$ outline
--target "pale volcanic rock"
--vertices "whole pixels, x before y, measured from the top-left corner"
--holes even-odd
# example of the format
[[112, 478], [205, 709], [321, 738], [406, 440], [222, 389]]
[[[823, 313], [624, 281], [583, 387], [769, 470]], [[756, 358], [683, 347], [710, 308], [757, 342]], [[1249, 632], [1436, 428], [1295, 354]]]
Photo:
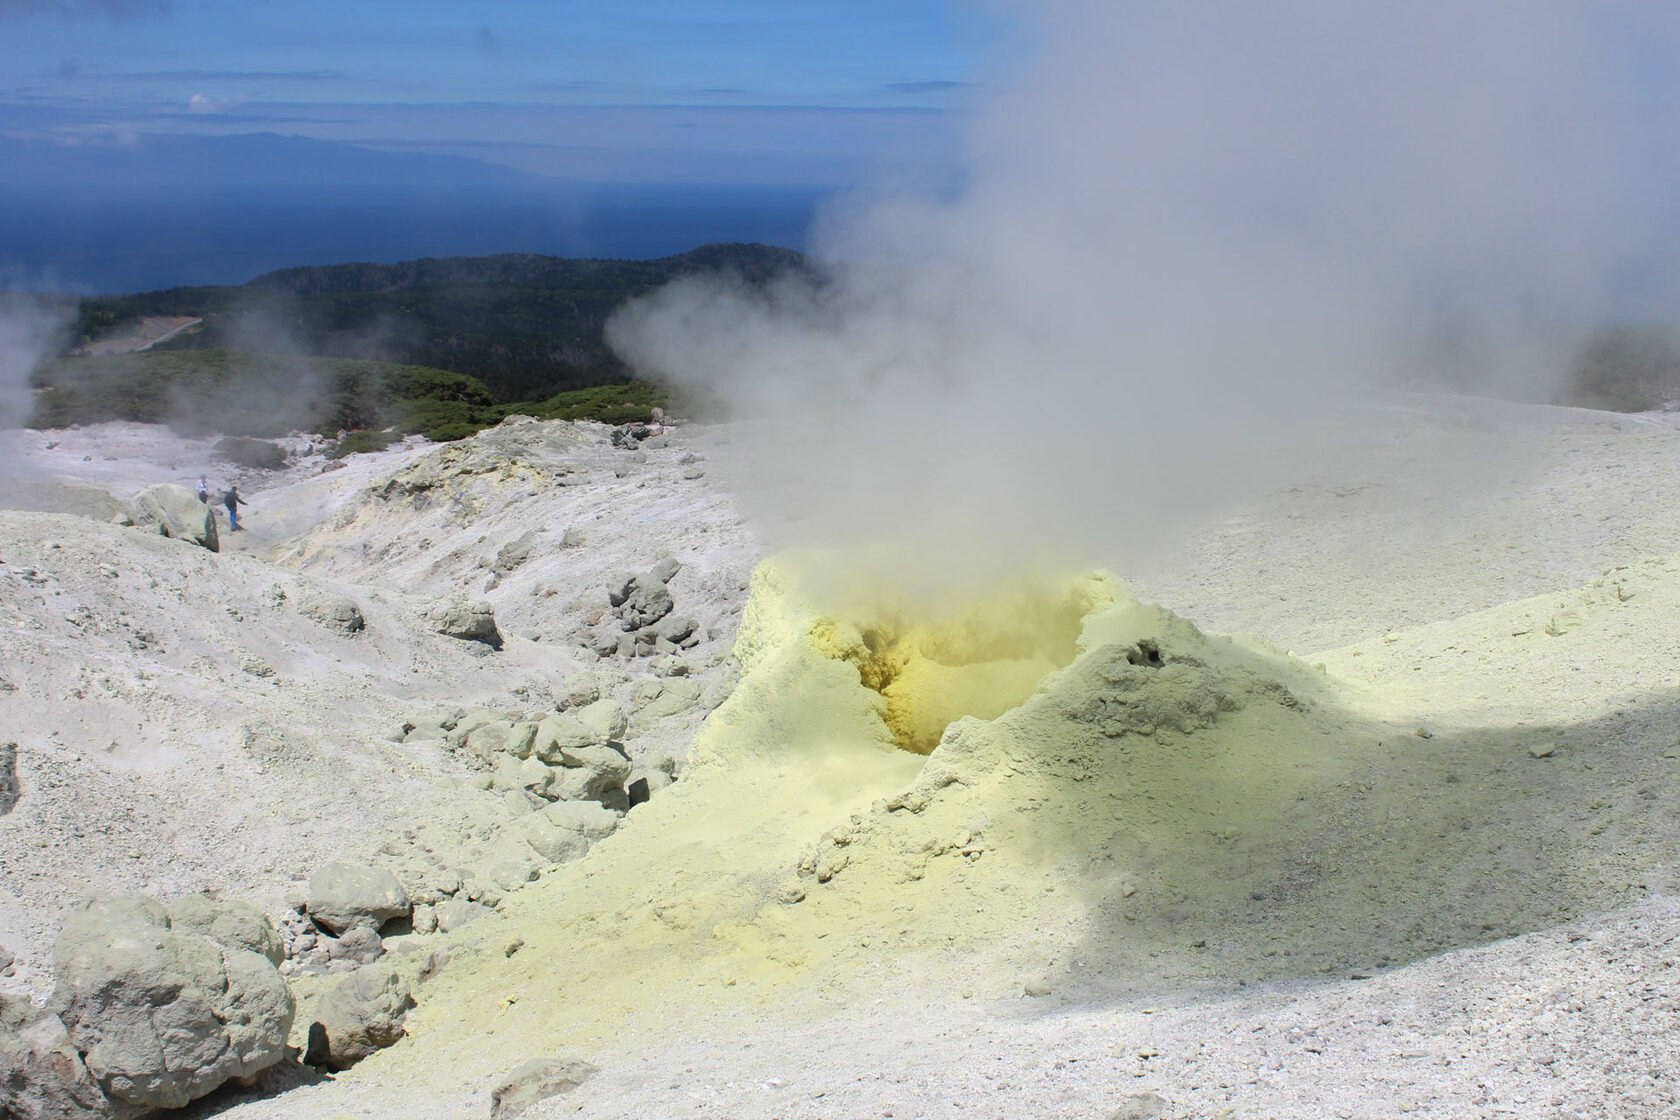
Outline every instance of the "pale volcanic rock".
[[387, 869], [334, 862], [323, 865], [310, 875], [308, 885], [307, 904], [308, 912], [318, 925], [337, 936], [361, 926], [374, 931], [392, 919], [405, 916], [410, 912], [411, 904], [407, 893], [394, 875]]
[[409, 982], [396, 968], [384, 965], [359, 969], [330, 988], [317, 1003], [308, 1033], [308, 1046], [303, 1058], [306, 1063], [338, 1070], [346, 1069], [402, 1037], [404, 1016], [416, 1005]]
[[[74, 911], [66, 921], [54, 950], [58, 985], [51, 1004], [101, 1090], [120, 1105], [140, 1109], [178, 1108], [233, 1079], [246, 1079], [282, 1060], [295, 1002], [270, 958], [247, 947], [253, 939], [249, 915], [238, 912], [228, 924], [212, 920], [175, 925], [163, 906], [148, 898], [97, 899]], [[223, 928], [235, 931], [228, 941], [217, 938]]]
[[219, 551], [219, 539], [216, 519], [210, 506], [200, 501], [195, 493], [186, 487], [165, 483], [146, 488], [127, 503], [124, 509], [127, 521], [136, 528], [153, 530], [164, 536], [193, 542], [213, 552]]
[[[1135, 589], [1023, 652], [1018, 630], [993, 650], [805, 606], [791, 584], [745, 591], [760, 550], [724, 493], [732, 431], [677, 430], [623, 452], [602, 427], [518, 421], [445, 449], [411, 443], [316, 475], [306, 458], [254, 492], [248, 555], [222, 556], [67, 516], [0, 514], [0, 602], [13, 640], [0, 650], [21, 798], [0, 823], [0, 939], [19, 953], [17, 985], [38, 985], [70, 883], [178, 894], [211, 886], [255, 896], [269, 911], [325, 857], [387, 864], [419, 906], [371, 970], [452, 948], [415, 1014], [379, 1017], [381, 1037], [409, 1036], [337, 1080], [225, 1104], [232, 1119], [351, 1114], [413, 1120], [487, 1114], [497, 1082], [523, 1055], [574, 1054], [600, 1071], [530, 1114], [798, 1116], [1106, 1115], [1128, 1108], [1179, 1115], [1489, 1118], [1500, 1115], [1672, 1115], [1668, 965], [1676, 929], [1672, 667], [1680, 596], [1680, 487], [1672, 422], [1451, 399], [1396, 395], [1347, 418], [1310, 483], [1269, 495], [1126, 568]], [[506, 644], [494, 657], [422, 625], [428, 604], [459, 595], [490, 602]], [[681, 559], [662, 618], [627, 633], [610, 600], [665, 555]], [[682, 776], [624, 814], [596, 800], [551, 800], [572, 770], [632, 786]], [[366, 627], [348, 634], [299, 612], [309, 589], [353, 599]], [[660, 627], [694, 621], [679, 674]], [[117, 493], [192, 470], [148, 479], [93, 461]], [[681, 457], [705, 445], [707, 477], [683, 481]], [[566, 729], [539, 758], [541, 723], [560, 714]], [[1254, 630], [1307, 655], [1212, 631]], [[340, 979], [297, 974], [309, 994]]]

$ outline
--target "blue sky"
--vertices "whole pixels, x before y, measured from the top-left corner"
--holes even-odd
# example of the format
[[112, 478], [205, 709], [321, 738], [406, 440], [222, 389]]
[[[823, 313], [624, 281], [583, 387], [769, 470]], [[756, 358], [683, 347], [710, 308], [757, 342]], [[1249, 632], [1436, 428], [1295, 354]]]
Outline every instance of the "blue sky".
[[937, 170], [953, 161], [963, 116], [983, 94], [988, 61], [1007, 37], [997, 20], [963, 0], [516, 0], [467, 4], [457, 0], [233, 2], [229, 0], [0, 0], [0, 134], [82, 143], [119, 143], [155, 132], [226, 133], [272, 131], [389, 149], [469, 155], [549, 175], [603, 181], [734, 182], [846, 184], [890, 166]]

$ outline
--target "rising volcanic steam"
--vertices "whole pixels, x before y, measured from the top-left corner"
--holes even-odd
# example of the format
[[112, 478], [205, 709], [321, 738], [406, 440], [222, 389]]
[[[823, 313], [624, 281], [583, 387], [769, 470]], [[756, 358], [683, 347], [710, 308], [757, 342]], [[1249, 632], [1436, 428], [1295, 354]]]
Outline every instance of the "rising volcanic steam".
[[1611, 281], [1644, 232], [1647, 197], [1634, 190], [1638, 138], [1616, 112], [1631, 101], [1608, 20], [1676, 20], [1578, 0], [1507, 4], [1386, 4], [1320, 0], [1265, 5], [1077, 2], [1030, 5], [1035, 56], [972, 127], [967, 184], [953, 201], [900, 197], [846, 205], [820, 233], [823, 273], [756, 291], [717, 277], [677, 283], [628, 308], [611, 326], [613, 344], [639, 371], [724, 397], [737, 415], [775, 421], [740, 437], [749, 502], [775, 545], [899, 542], [925, 551], [940, 572], [1111, 559], [1176, 516], [1194, 515], [1311, 454], [1315, 416], [1348, 395], [1401, 378], [1449, 374], [1455, 383], [1545, 396], [1565, 342], [1610, 311]]
[[50, 304], [32, 297], [20, 295], [0, 295], [0, 430], [20, 427], [28, 422], [32, 408], [31, 375], [37, 363], [53, 349], [68, 318], [67, 308], [60, 304]]

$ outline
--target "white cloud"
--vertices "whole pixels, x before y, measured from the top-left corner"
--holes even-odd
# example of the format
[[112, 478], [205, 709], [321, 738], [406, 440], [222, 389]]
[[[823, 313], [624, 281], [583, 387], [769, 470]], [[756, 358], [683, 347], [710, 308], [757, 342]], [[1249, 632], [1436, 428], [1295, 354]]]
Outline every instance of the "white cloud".
[[197, 114], [213, 114], [223, 112], [236, 107], [244, 103], [245, 97], [223, 98], [213, 98], [205, 94], [195, 92], [188, 98], [187, 107], [189, 112]]

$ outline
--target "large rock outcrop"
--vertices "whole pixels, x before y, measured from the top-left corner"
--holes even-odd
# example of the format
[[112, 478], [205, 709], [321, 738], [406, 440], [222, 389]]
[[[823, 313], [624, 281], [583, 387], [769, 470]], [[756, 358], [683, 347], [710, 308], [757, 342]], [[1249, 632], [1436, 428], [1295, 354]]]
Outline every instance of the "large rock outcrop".
[[274, 929], [249, 907], [195, 898], [168, 908], [147, 897], [102, 898], [84, 904], [69, 914], [54, 950], [58, 986], [50, 1003], [94, 1082], [110, 1101], [110, 1115], [140, 1115], [149, 1110], [180, 1107], [231, 1080], [246, 1080], [281, 1060], [296, 1007], [274, 963], [279, 944]]
[[193, 491], [178, 485], [165, 483], [147, 487], [126, 504], [122, 516], [135, 527], [153, 530], [167, 537], [192, 541], [211, 551], [219, 551], [219, 539], [216, 520], [210, 505], [200, 501]]

